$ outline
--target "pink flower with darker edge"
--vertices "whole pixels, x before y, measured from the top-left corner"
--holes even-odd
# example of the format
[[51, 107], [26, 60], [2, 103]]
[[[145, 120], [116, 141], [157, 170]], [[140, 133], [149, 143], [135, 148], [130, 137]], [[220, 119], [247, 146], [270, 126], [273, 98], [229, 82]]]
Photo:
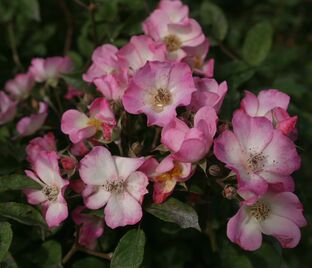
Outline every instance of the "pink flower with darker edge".
[[28, 144], [26, 148], [27, 160], [33, 165], [36, 159], [40, 156], [40, 151], [49, 152], [57, 151], [56, 146], [56, 142], [54, 134], [50, 132], [48, 133], [42, 137], [37, 137], [31, 140]]
[[90, 249], [95, 249], [96, 245], [97, 239], [103, 235], [104, 229], [104, 222], [103, 218], [100, 217], [95, 215], [82, 213], [85, 208], [84, 206], [79, 206], [73, 211], [72, 216], [73, 220], [76, 224], [80, 226], [79, 231], [79, 238], [78, 243]]
[[179, 0], [161, 0], [158, 7], [161, 10], [166, 13], [172, 23], [181, 23], [188, 19], [189, 11], [189, 9], [187, 5], [183, 5], [183, 3]]
[[295, 139], [297, 135], [296, 125], [298, 118], [297, 116], [290, 117], [287, 111], [290, 99], [288, 95], [275, 89], [270, 89], [268, 90], [263, 90], [259, 92], [258, 96], [248, 91], [245, 91], [245, 96], [241, 102], [241, 108], [249, 115], [255, 117], [259, 117], [263, 116], [269, 119], [273, 123], [274, 127], [279, 129], [286, 135], [294, 139]]
[[213, 138], [216, 132], [216, 126], [218, 117], [214, 109], [210, 107], [206, 106], [198, 110], [194, 118], [194, 127], [190, 128], [188, 126], [186, 123], [177, 118], [174, 119], [162, 129], [161, 137], [161, 141], [172, 153], [172, 157], [178, 161], [194, 163], [199, 161], [204, 158], [210, 149], [213, 142]]
[[39, 110], [37, 114], [33, 114], [29, 116], [21, 118], [16, 126], [17, 132], [19, 133], [19, 137], [23, 137], [31, 135], [38, 131], [43, 125], [48, 115], [48, 106], [45, 102], [40, 102], [39, 105]]
[[71, 72], [73, 68], [71, 59], [68, 57], [61, 57], [57, 56], [57, 57], [40, 58], [36, 58], [32, 59], [31, 64], [29, 71], [34, 78], [36, 82], [47, 82], [52, 86], [56, 86], [57, 83], [59, 78], [60, 78], [61, 74], [65, 74]]
[[167, 12], [161, 9], [156, 9], [143, 23], [143, 30], [146, 35], [150, 36], [157, 42], [163, 42], [167, 46], [168, 54], [168, 60], [174, 60], [179, 61], [184, 58], [187, 54], [184, 50], [185, 47], [195, 47], [199, 45], [205, 41], [205, 37], [199, 24], [195, 20], [187, 18], [180, 22], [176, 23], [172, 21], [170, 16], [168, 16]]
[[23, 191], [26, 195], [29, 203], [35, 205], [40, 205], [42, 209], [45, 219], [47, 223], [50, 228], [59, 226], [61, 222], [67, 218], [68, 214], [68, 210], [66, 201], [64, 198], [64, 193], [69, 181], [63, 179], [61, 178], [58, 163], [58, 157], [56, 152], [45, 152], [41, 151], [38, 156], [34, 163], [33, 168], [34, 172], [29, 170], [25, 170], [26, 175], [33, 180], [40, 184], [43, 187], [40, 189], [24, 189]]
[[5, 89], [14, 99], [18, 100], [22, 100], [26, 99], [29, 95], [35, 84], [35, 83], [34, 79], [30, 73], [27, 73], [23, 74], [19, 74], [14, 77], [14, 79], [7, 81], [5, 85]]
[[123, 59], [126, 62], [129, 69], [129, 73], [132, 74], [145, 65], [147, 61], [165, 61], [167, 52], [165, 44], [155, 42], [148, 36], [141, 35], [139, 36], [133, 36], [128, 44], [119, 50], [118, 54], [119, 58]]
[[189, 104], [191, 100], [191, 94], [196, 90], [191, 71], [188, 65], [184, 63], [162, 62], [149, 62], [143, 67], [137, 71], [129, 85], [129, 86], [122, 99], [123, 104], [126, 111], [132, 114], [140, 114], [144, 113], [147, 117], [147, 125], [153, 125], [164, 126], [170, 122], [176, 115], [176, 107], [181, 106], [185, 106]]
[[14, 118], [16, 114], [16, 109], [17, 103], [16, 101], [12, 101], [3, 91], [0, 91], [0, 125], [6, 124]]
[[206, 40], [201, 44], [195, 47], [185, 47], [184, 50], [187, 54], [187, 56], [182, 60], [185, 62], [192, 68], [195, 73], [202, 75], [206, 77], [210, 78], [214, 76], [214, 59], [211, 59], [207, 61], [205, 61], [209, 48], [210, 45], [208, 39], [204, 39]]
[[229, 221], [227, 225], [227, 236], [232, 242], [237, 244], [244, 249], [252, 251], [260, 248], [262, 241], [262, 234], [273, 236], [278, 240], [283, 248], [292, 248], [298, 245], [301, 236], [299, 228], [307, 224], [306, 220], [303, 215], [303, 207], [296, 195], [290, 192], [274, 193], [268, 192], [254, 204], [249, 206], [242, 203], [239, 210]]
[[136, 224], [142, 217], [142, 210], [141, 205], [144, 196], [147, 192], [148, 179], [145, 174], [136, 170], [144, 163], [144, 158], [129, 158], [116, 156], [112, 156], [110, 152], [105, 147], [97, 146], [81, 160], [79, 172], [81, 178], [87, 186], [82, 193], [86, 207], [90, 209], [98, 209], [104, 207], [105, 222], [109, 227], [114, 228], [131, 224]]
[[150, 158], [146, 160], [139, 170], [146, 174], [154, 184], [153, 199], [154, 203], [161, 203], [165, 201], [172, 193], [176, 184], [188, 180], [191, 175], [192, 169], [192, 163], [185, 163], [177, 161], [170, 155], [165, 158], [159, 163], [155, 158]]
[[300, 158], [296, 150], [295, 144], [278, 129], [274, 129], [270, 121], [263, 117], [250, 117], [241, 110], [237, 110], [234, 114], [232, 121], [233, 131], [226, 130], [214, 141], [214, 155], [221, 161], [225, 163], [227, 167], [236, 173], [238, 181], [238, 193], [243, 196], [248, 204], [255, 202], [257, 199], [267, 191], [269, 184], [278, 184], [283, 187], [283, 191], [292, 191], [292, 181], [291, 174], [300, 167]]
[[77, 110], [69, 110], [64, 113], [62, 117], [61, 124], [61, 128], [62, 132], [69, 135], [70, 140], [74, 143], [78, 143], [85, 139], [89, 138], [95, 135], [97, 131], [102, 131], [107, 130], [106, 125], [112, 130], [116, 123], [114, 115], [107, 100], [103, 98], [97, 98], [91, 103], [89, 111], [89, 116]]
[[225, 81], [220, 84], [218, 84], [216, 80], [207, 78], [201, 78], [195, 77], [194, 79], [197, 90], [193, 92], [191, 102], [189, 106], [191, 110], [195, 112], [202, 107], [207, 106], [209, 106], [215, 109], [217, 113], [218, 113], [222, 105], [225, 96], [228, 90], [227, 82]]

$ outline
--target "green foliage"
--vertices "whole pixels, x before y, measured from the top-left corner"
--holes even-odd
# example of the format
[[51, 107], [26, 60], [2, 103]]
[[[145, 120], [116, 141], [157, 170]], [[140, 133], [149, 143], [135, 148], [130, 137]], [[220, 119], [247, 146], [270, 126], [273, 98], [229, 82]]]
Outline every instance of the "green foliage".
[[145, 239], [145, 235], [143, 230], [137, 229], [139, 230], [131, 230], [126, 233], [120, 240], [114, 252], [110, 267], [113, 268], [138, 268], [141, 264], [143, 260], [144, 253]]
[[20, 175], [16, 175], [11, 175], [1, 176], [0, 179], [0, 192], [11, 190], [21, 190], [27, 188], [36, 189], [40, 189], [41, 187], [41, 185], [27, 177], [28, 176]]
[[7, 222], [0, 222], [0, 264], [7, 253], [10, 247], [12, 241], [13, 233], [11, 227], [11, 225]]

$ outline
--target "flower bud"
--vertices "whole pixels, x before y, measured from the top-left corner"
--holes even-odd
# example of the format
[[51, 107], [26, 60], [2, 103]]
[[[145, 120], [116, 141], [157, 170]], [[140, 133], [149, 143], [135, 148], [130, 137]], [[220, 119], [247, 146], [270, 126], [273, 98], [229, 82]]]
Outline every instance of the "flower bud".
[[230, 185], [226, 185], [224, 188], [222, 193], [225, 198], [231, 200], [235, 198], [237, 194], [237, 192], [236, 188]]
[[68, 156], [66, 156], [62, 158], [61, 161], [62, 166], [66, 171], [70, 171], [75, 169], [76, 168], [76, 164], [77, 162], [75, 158]]
[[208, 170], [208, 174], [212, 176], [217, 177], [221, 175], [221, 169], [218, 165], [214, 164], [210, 166], [209, 166]]

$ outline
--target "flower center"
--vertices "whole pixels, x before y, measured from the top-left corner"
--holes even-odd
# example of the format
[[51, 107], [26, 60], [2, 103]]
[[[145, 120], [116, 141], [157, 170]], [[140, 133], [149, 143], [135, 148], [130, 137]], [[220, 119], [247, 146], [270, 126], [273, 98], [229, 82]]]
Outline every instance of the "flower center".
[[170, 170], [170, 171], [163, 173], [160, 175], [155, 177], [155, 180], [159, 182], [162, 182], [174, 179], [181, 177], [182, 171], [182, 165], [175, 161], [173, 169]]
[[266, 202], [262, 201], [257, 201], [256, 203], [248, 208], [249, 210], [249, 215], [250, 215], [256, 218], [257, 220], [262, 221], [266, 219], [270, 214], [271, 210], [269, 206]]
[[172, 100], [172, 96], [170, 92], [167, 88], [159, 88], [153, 93], [152, 94], [151, 98], [152, 106], [153, 110], [157, 112], [162, 112], [165, 106], [171, 104]]
[[248, 169], [252, 171], [253, 172], [258, 172], [262, 171], [266, 163], [266, 156], [261, 153], [251, 154], [251, 152], [247, 161]]
[[171, 34], [167, 36], [164, 39], [164, 41], [166, 45], [169, 52], [172, 52], [177, 50], [181, 47], [182, 43], [181, 40], [175, 35]]
[[203, 66], [202, 60], [200, 56], [195, 56], [194, 61], [194, 68], [199, 69], [201, 69]]
[[97, 128], [98, 130], [102, 125], [102, 123], [99, 119], [95, 118], [90, 118], [88, 121], [88, 126], [92, 126]]
[[54, 185], [53, 186], [49, 186], [47, 185], [43, 187], [42, 191], [46, 196], [49, 201], [54, 201], [56, 200], [59, 193], [59, 191], [58, 187]]
[[117, 180], [115, 181], [109, 181], [107, 182], [103, 185], [102, 185], [106, 191], [113, 193], [117, 193], [118, 194], [123, 192], [124, 190], [124, 181], [122, 180]]

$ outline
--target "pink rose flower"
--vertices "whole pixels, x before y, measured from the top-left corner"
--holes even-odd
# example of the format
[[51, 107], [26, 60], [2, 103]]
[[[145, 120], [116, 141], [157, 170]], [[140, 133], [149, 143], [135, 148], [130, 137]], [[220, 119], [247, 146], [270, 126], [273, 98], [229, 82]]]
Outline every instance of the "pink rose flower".
[[72, 216], [73, 220], [76, 224], [80, 226], [79, 231], [79, 238], [78, 243], [90, 249], [95, 249], [97, 239], [103, 235], [104, 229], [104, 220], [96, 215], [82, 213], [85, 208], [84, 206], [79, 206], [73, 211]]
[[146, 160], [139, 170], [146, 174], [154, 184], [153, 199], [154, 203], [161, 203], [165, 201], [172, 193], [176, 184], [179, 182], [183, 182], [189, 179], [192, 171], [192, 163], [185, 163], [177, 161], [170, 155], [165, 158], [159, 163], [155, 158], [150, 158]]
[[108, 129], [104, 126], [108, 126], [112, 130], [116, 123], [114, 115], [107, 100], [103, 98], [96, 98], [90, 106], [89, 117], [83, 113], [77, 110], [72, 109], [65, 112], [62, 117], [61, 124], [61, 128], [62, 132], [69, 135], [70, 140], [74, 143], [78, 143], [85, 139], [89, 138], [95, 135], [99, 131], [105, 132], [103, 131]]
[[35, 181], [39, 183], [43, 188], [39, 190], [35, 189], [25, 189], [23, 190], [27, 197], [28, 203], [35, 205], [40, 205], [42, 209], [45, 219], [49, 227], [56, 227], [60, 225], [60, 223], [66, 219], [68, 215], [68, 210], [66, 201], [64, 198], [64, 193], [67, 186], [69, 182], [61, 178], [58, 163], [58, 157], [56, 152], [45, 152], [41, 151], [39, 156], [35, 161], [33, 167], [34, 172], [29, 170], [25, 170], [26, 175]]
[[81, 160], [79, 172], [81, 178], [87, 186], [82, 193], [86, 207], [90, 209], [98, 209], [104, 207], [105, 222], [109, 227], [114, 228], [136, 223], [142, 218], [142, 211], [141, 204], [143, 200], [143, 196], [147, 193], [147, 188], [148, 180], [145, 174], [136, 170], [144, 163], [144, 158], [128, 158], [116, 156], [112, 156], [110, 152], [104, 147], [97, 146]]
[[259, 92], [258, 97], [249, 91], [245, 91], [245, 96], [241, 102], [241, 108], [249, 115], [253, 117], [259, 117], [263, 116], [267, 118], [272, 122], [274, 126], [282, 131], [286, 135], [295, 139], [297, 130], [296, 129], [296, 125], [298, 118], [297, 116], [290, 117], [287, 111], [290, 99], [288, 95], [275, 89], [271, 89], [267, 90], [263, 90]]
[[227, 167], [236, 173], [238, 181], [238, 192], [245, 198], [247, 203], [252, 203], [258, 198], [266, 192], [269, 184], [276, 184], [283, 185], [283, 191], [290, 191], [294, 189], [288, 189], [293, 184], [290, 175], [300, 167], [300, 158], [296, 150], [294, 143], [279, 130], [274, 129], [270, 121], [263, 117], [251, 117], [241, 110], [237, 110], [234, 114], [232, 121], [234, 131], [226, 130], [215, 140], [214, 147], [214, 155], [221, 161], [225, 163]]
[[144, 113], [147, 117], [147, 125], [153, 125], [164, 126], [170, 122], [176, 115], [176, 107], [181, 106], [185, 106], [189, 104], [191, 100], [191, 94], [196, 90], [191, 71], [188, 65], [184, 63], [162, 62], [149, 62], [143, 67], [137, 71], [129, 85], [122, 99], [123, 104], [126, 111], [132, 114], [139, 114]]
[[52, 86], [56, 86], [57, 83], [59, 78], [60, 78], [61, 74], [65, 74], [71, 72], [73, 68], [71, 59], [68, 57], [49, 57], [45, 59], [43, 58], [36, 58], [32, 59], [31, 64], [29, 71], [34, 78], [36, 82], [47, 82]]
[[18, 100], [22, 100], [26, 99], [29, 95], [35, 84], [35, 82], [31, 74], [30, 73], [26, 73], [24, 74], [20, 74], [16, 75], [14, 79], [8, 81], [5, 85], [5, 89], [14, 99]]
[[16, 114], [16, 107], [17, 103], [16, 101], [12, 101], [3, 91], [0, 91], [0, 125], [6, 124], [7, 122], [12, 121]]
[[175, 22], [171, 19], [175, 16], [169, 16], [167, 12], [162, 9], [156, 9], [143, 23], [143, 30], [145, 34], [151, 36], [155, 41], [159, 42], [163, 42], [167, 47], [168, 53], [169, 51], [168, 58], [171, 60], [176, 60], [178, 61], [182, 59], [187, 55], [183, 48], [187, 47], [195, 47], [199, 45], [205, 41], [205, 37], [200, 26], [196, 21], [192, 19], [186, 18], [181, 21]]
[[187, 54], [187, 56], [182, 60], [185, 62], [191, 67], [194, 72], [198, 74], [203, 75], [206, 77], [210, 78], [214, 76], [214, 59], [211, 59], [207, 61], [205, 61], [206, 57], [208, 53], [210, 44], [209, 43], [208, 39], [205, 39], [205, 41], [199, 45], [195, 47], [185, 47], [184, 50]]
[[48, 133], [42, 137], [37, 137], [31, 140], [28, 144], [26, 148], [27, 160], [33, 165], [40, 154], [41, 151], [48, 152], [50, 152], [57, 151], [56, 146], [56, 142], [54, 134], [51, 132]]
[[302, 205], [295, 194], [288, 192], [274, 193], [268, 192], [254, 204], [249, 206], [242, 203], [239, 210], [229, 221], [227, 227], [227, 236], [232, 242], [237, 244], [244, 249], [252, 251], [257, 249], [261, 246], [262, 240], [262, 234], [274, 236], [280, 243], [283, 248], [294, 248], [298, 243], [301, 236], [299, 227], [306, 225], [306, 220], [303, 215], [303, 209]]
[[123, 59], [126, 62], [129, 69], [129, 73], [132, 74], [145, 65], [147, 61], [165, 61], [167, 52], [165, 44], [154, 42], [151, 38], [147, 36], [142, 35], [140, 36], [133, 36], [128, 44], [119, 50], [118, 54], [119, 58]]
[[216, 111], [218, 113], [222, 105], [225, 96], [228, 90], [228, 87], [226, 82], [225, 81], [220, 84], [218, 84], [216, 80], [212, 79], [195, 77], [194, 79], [197, 90], [193, 92], [191, 101], [190, 106], [189, 106], [191, 110], [196, 112], [196, 111], [202, 107], [207, 106], [214, 108]]
[[29, 116], [21, 118], [16, 126], [17, 132], [19, 133], [19, 137], [23, 137], [31, 135], [38, 131], [43, 125], [48, 115], [48, 106], [45, 102], [40, 102], [39, 105], [39, 110], [37, 114], [33, 114]]
[[195, 163], [204, 158], [208, 152], [213, 142], [213, 138], [216, 132], [216, 125], [218, 117], [214, 109], [210, 107], [206, 106], [199, 109], [194, 118], [194, 127], [190, 128], [188, 126], [186, 123], [177, 118], [174, 119], [162, 129], [161, 137], [161, 141], [172, 153], [173, 158], [179, 161]]

